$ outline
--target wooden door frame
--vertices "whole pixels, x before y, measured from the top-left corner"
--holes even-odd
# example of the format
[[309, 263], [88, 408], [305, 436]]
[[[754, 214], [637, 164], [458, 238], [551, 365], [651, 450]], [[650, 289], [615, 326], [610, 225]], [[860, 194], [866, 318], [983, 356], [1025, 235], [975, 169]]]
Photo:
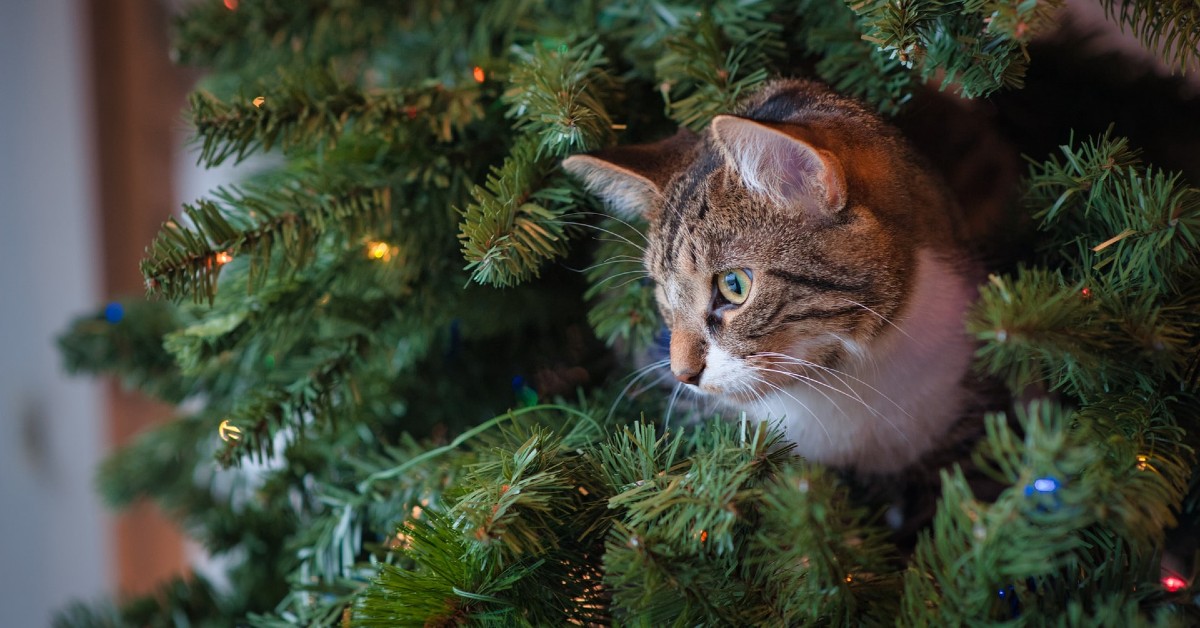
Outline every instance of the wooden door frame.
[[[95, 173], [99, 215], [103, 292], [108, 299], [135, 296], [144, 292], [138, 264], [145, 248], [174, 209], [173, 163], [183, 125], [180, 113], [193, 75], [171, 65], [168, 47], [168, 3], [152, 0], [89, 0], [86, 4], [89, 66], [92, 85]], [[153, 504], [141, 503], [117, 515], [114, 528], [115, 589], [122, 598], [152, 593], [163, 580], [186, 570], [183, 534]], [[173, 409], [111, 383], [107, 388], [108, 433], [112, 447], [120, 447], [139, 432], [170, 417]]]

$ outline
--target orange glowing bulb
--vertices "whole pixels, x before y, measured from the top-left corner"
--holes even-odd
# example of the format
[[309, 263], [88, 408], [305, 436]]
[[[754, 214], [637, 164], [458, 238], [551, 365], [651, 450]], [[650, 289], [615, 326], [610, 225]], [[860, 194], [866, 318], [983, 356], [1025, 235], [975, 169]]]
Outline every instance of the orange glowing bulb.
[[395, 536], [389, 539], [388, 546], [391, 549], [406, 549], [411, 546], [412, 538], [411, 536], [403, 532], [398, 532]]
[[480, 83], [484, 82], [485, 78], [485, 73], [483, 69], [479, 66], [475, 66], [473, 70], [473, 76], [475, 81]]
[[224, 5], [228, 10], [232, 11], [236, 11], [238, 7], [239, 0], [224, 0]]
[[386, 260], [391, 258], [391, 247], [388, 243], [375, 241], [368, 244], [368, 258], [379, 260]]
[[229, 252], [225, 251], [221, 251], [216, 254], [214, 259], [217, 265], [220, 266], [224, 265], [232, 261], [233, 257]]

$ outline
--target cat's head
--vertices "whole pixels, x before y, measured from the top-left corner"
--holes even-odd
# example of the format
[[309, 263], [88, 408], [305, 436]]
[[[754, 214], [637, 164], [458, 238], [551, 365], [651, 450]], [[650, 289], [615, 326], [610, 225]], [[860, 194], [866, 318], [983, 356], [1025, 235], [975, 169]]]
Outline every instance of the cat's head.
[[787, 80], [768, 87], [738, 109], [738, 115], [717, 116], [700, 135], [685, 131], [655, 144], [623, 147], [569, 158], [563, 164], [617, 213], [645, 215], [650, 224], [644, 265], [655, 282], [659, 308], [671, 332], [670, 362], [676, 378], [705, 392], [744, 400], [755, 397], [853, 357], [867, 358], [872, 342], [886, 334], [890, 319], [901, 311], [909, 294], [916, 249], [951, 237], [944, 204], [951, 202], [940, 185], [930, 178], [894, 130], [861, 107], [811, 83]]

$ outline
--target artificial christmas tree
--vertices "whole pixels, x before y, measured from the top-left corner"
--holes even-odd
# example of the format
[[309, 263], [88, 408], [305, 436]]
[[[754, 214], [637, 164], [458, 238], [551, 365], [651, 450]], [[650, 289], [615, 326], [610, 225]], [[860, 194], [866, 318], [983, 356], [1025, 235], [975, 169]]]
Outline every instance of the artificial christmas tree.
[[[100, 472], [102, 492], [117, 506], [148, 495], [173, 512], [210, 552], [231, 557], [227, 584], [181, 578], [153, 599], [63, 610], [62, 625], [356, 625], [767, 624], [1186, 623], [1200, 616], [1187, 561], [1173, 580], [1163, 578], [1164, 556], [1191, 561], [1197, 522], [1196, 405], [1200, 334], [1200, 194], [1183, 176], [1145, 163], [1129, 140], [1069, 119], [1048, 140], [1042, 127], [1069, 101], [1035, 91], [1036, 64], [1078, 53], [1070, 43], [1031, 52], [1033, 36], [1057, 29], [1060, 2], [868, 2], [744, 0], [704, 2], [263, 2], [195, 2], [176, 22], [179, 59], [213, 70], [190, 102], [202, 163], [212, 165], [267, 150], [286, 157], [284, 165], [198, 201], [166, 224], [142, 264], [152, 301], [131, 300], [79, 321], [61, 340], [71, 369], [108, 372], [189, 411], [115, 455]], [[898, 546], [876, 502], [850, 476], [800, 460], [764, 416], [713, 417], [658, 386], [664, 346], [651, 287], [639, 276], [643, 225], [611, 217], [558, 166], [569, 154], [666, 137], [678, 126], [700, 129], [774, 75], [814, 75], [900, 119], [927, 83], [995, 107], [997, 123], [1032, 159], [1020, 208], [1038, 230], [999, 234], [1017, 240], [1018, 263], [1000, 263], [965, 325], [978, 340], [980, 373], [1003, 379], [1020, 399], [1015, 417], [990, 416], [973, 462], [1002, 487], [992, 500], [976, 497], [960, 466], [943, 469], [937, 511], [913, 547]], [[1179, 68], [1196, 62], [1200, 11], [1192, 2], [1105, 2], [1109, 12]], [[1196, 141], [1197, 106], [1175, 99], [1174, 142]], [[1141, 98], [1092, 101], [1100, 119]], [[1187, 158], [1169, 165], [1198, 176]]]

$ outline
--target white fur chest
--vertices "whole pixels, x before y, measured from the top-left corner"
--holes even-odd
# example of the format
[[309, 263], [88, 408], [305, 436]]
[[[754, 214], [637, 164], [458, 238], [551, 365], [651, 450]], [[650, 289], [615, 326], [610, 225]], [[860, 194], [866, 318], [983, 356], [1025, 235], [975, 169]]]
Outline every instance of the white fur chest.
[[[969, 396], [961, 384], [971, 364], [974, 347], [964, 328], [963, 317], [976, 295], [976, 287], [931, 253], [923, 251], [918, 254], [917, 281], [912, 299], [886, 332], [864, 347], [845, 340], [850, 358], [835, 371], [823, 371], [811, 381], [802, 381], [739, 406], [750, 414], [784, 420], [787, 436], [798, 445], [797, 453], [811, 460], [870, 473], [886, 473], [900, 470], [936, 446], [951, 425], [959, 419]], [[709, 353], [710, 367], [727, 368], [731, 356]]]

